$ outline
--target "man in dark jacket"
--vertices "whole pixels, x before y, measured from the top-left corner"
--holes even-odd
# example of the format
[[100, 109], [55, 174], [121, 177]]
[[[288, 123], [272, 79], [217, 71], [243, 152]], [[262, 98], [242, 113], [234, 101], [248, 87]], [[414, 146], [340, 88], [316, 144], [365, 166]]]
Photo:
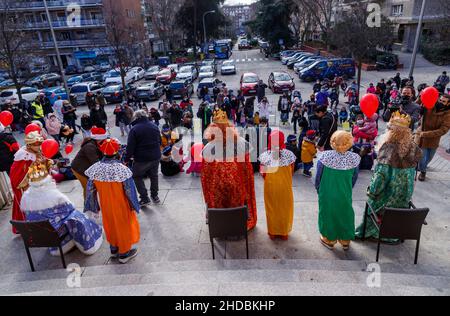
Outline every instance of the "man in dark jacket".
[[326, 106], [321, 106], [316, 109], [316, 115], [319, 119], [319, 134], [320, 138], [317, 146], [320, 151], [332, 150], [331, 143], [330, 145], [332, 135], [336, 132], [338, 127], [337, 120], [333, 114], [328, 111]]
[[183, 116], [183, 112], [176, 102], [173, 102], [172, 106], [168, 111], [169, 116], [170, 114], [170, 123], [172, 131], [174, 128], [181, 126]]
[[143, 206], [150, 204], [150, 200], [148, 195], [148, 191], [145, 185], [144, 178], [149, 177], [151, 182], [151, 197], [154, 204], [159, 204], [160, 202], [158, 195], [159, 188], [158, 177], [159, 166], [161, 158], [161, 135], [157, 126], [153, 123], [149, 121], [147, 112], [140, 110], [135, 113], [135, 121], [132, 123], [133, 127], [129, 134], [125, 161], [130, 162], [132, 158], [134, 160], [133, 169], [133, 177], [138, 191], [140, 195], [140, 205]]
[[84, 197], [86, 197], [86, 190], [88, 179], [85, 174], [86, 170], [99, 161], [103, 158], [103, 154], [101, 152], [99, 148], [100, 143], [107, 138], [107, 134], [105, 130], [94, 126], [91, 130], [91, 137], [84, 139], [80, 149], [72, 163], [71, 167], [74, 174], [81, 184], [83, 188]]
[[258, 102], [259, 104], [262, 101], [266, 94], [266, 90], [268, 87], [261, 79], [256, 87]]
[[20, 147], [16, 140], [11, 133], [6, 133], [3, 126], [0, 122], [0, 172], [5, 172], [9, 175], [10, 170], [12, 165], [14, 161], [14, 156], [16, 152], [20, 149]]

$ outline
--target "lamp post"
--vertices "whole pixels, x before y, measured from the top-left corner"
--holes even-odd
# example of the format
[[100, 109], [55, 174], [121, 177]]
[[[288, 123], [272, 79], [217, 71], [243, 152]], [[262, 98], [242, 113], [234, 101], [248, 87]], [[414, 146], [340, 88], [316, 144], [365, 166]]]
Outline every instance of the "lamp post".
[[207, 41], [206, 24], [205, 19], [208, 14], [212, 14], [217, 12], [214, 10], [211, 11], [205, 12], [203, 15], [203, 21], [204, 35], [204, 39], [205, 55], [208, 51], [207, 46]]
[[413, 76], [416, 62], [417, 55], [419, 47], [419, 43], [422, 31], [422, 27], [425, 10], [426, 6], [427, 0], [423, 0], [420, 15], [416, 33], [415, 43], [413, 52], [412, 57], [409, 74], [410, 77]]
[[58, 65], [59, 67], [63, 82], [67, 95], [69, 95], [69, 91], [66, 78], [65, 76], [65, 72], [63, 66], [60, 53], [55, 34], [53, 27], [52, 20], [51, 18], [46, 0], [43, 0], [44, 4], [47, 18], [49, 24], [52, 37], [56, 53]]

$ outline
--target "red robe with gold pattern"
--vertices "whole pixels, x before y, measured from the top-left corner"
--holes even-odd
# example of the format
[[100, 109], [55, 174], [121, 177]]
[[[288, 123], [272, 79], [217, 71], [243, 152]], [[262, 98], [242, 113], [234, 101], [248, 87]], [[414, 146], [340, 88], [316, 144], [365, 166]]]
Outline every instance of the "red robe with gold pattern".
[[252, 230], [256, 225], [257, 221], [257, 212], [255, 191], [254, 184], [254, 176], [252, 164], [249, 161], [249, 156], [247, 153], [246, 158], [246, 162], [237, 162], [237, 158], [232, 162], [211, 162], [203, 161], [202, 174], [201, 179], [204, 197], [206, 203], [208, 208], [230, 208], [241, 207], [247, 204], [249, 213], [249, 217], [247, 226], [248, 230]]
[[[25, 221], [25, 216], [20, 207], [22, 196], [27, 187], [23, 185], [26, 184], [27, 179], [27, 175], [30, 165], [36, 160], [36, 156], [33, 154], [28, 152], [25, 148], [21, 148], [15, 155], [15, 160], [11, 168], [10, 175], [10, 180], [14, 196], [12, 214], [12, 220], [17, 221]], [[17, 234], [16, 230], [13, 226], [13, 233]]]

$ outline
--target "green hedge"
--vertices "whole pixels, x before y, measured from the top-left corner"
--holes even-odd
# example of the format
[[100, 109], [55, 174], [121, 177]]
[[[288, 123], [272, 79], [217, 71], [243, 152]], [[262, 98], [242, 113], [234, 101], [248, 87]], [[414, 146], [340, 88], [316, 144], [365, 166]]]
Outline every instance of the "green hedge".
[[429, 61], [435, 64], [440, 65], [450, 65], [450, 42], [438, 42], [424, 41], [421, 46], [421, 50], [424, 57]]

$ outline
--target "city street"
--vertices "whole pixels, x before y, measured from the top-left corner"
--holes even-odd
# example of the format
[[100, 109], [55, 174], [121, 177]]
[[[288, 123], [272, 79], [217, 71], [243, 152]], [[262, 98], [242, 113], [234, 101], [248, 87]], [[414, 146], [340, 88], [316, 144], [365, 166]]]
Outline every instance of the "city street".
[[[375, 260], [376, 243], [355, 242], [349, 252], [338, 250], [331, 252], [320, 245], [318, 227], [318, 199], [312, 180], [302, 177], [300, 173], [294, 175], [295, 216], [293, 232], [288, 242], [272, 241], [268, 238], [264, 205], [263, 179], [256, 174], [255, 179], [259, 223], [250, 235], [250, 262], [244, 261], [246, 244], [241, 241], [218, 241], [217, 246], [217, 261], [211, 261], [211, 249], [205, 217], [205, 207], [199, 178], [183, 174], [168, 179], [160, 174], [160, 194], [162, 205], [152, 205], [143, 209], [139, 216], [142, 236], [139, 246], [140, 255], [127, 267], [119, 266], [110, 259], [109, 246], [105, 241], [100, 251], [93, 256], [86, 257], [75, 251], [67, 255], [67, 262], [79, 264], [83, 272], [81, 289], [69, 289], [66, 284], [66, 272], [60, 269], [60, 260], [49, 256], [45, 249], [33, 249], [32, 254], [38, 272], [31, 275], [21, 237], [12, 237], [10, 225], [11, 213], [8, 208], [0, 212], [0, 249], [2, 253], [0, 260], [0, 294], [62, 295], [66, 294], [85, 295], [261, 295], [305, 295], [338, 293], [342, 295], [450, 295], [449, 223], [450, 171], [450, 158], [444, 151], [448, 137], [443, 142], [429, 173], [430, 181], [417, 184], [414, 202], [418, 207], [429, 207], [431, 212], [424, 230], [421, 249], [420, 266], [412, 266], [416, 243], [408, 241], [398, 246], [383, 246], [381, 259], [382, 287], [371, 288], [366, 286], [367, 265]], [[286, 69], [279, 61], [266, 59], [258, 50], [240, 51], [235, 50], [232, 57], [236, 62], [238, 75], [218, 77], [236, 92], [239, 88], [240, 73], [253, 72], [266, 82], [271, 71], [282, 71]], [[366, 171], [361, 173], [354, 191], [354, 204], [357, 225], [361, 220], [367, 198], [366, 193], [372, 174]], [[67, 195], [79, 210], [83, 210], [83, 193], [78, 181], [60, 183], [58, 188]], [[432, 81], [440, 71], [439, 66], [431, 69], [425, 64], [417, 69], [418, 80]], [[393, 76], [393, 72], [364, 73], [363, 85]], [[114, 126], [113, 112], [114, 104], [107, 107], [111, 135], [126, 143], [126, 138], [120, 138], [119, 129]], [[275, 108], [270, 122], [276, 127], [279, 117], [276, 108], [278, 96], [268, 91], [267, 96]], [[311, 94], [312, 83], [301, 83], [296, 77], [295, 82], [305, 100]], [[77, 136], [72, 159], [82, 140]], [[197, 120], [196, 141], [201, 141]], [[196, 112], [200, 100], [193, 96]], [[147, 107], [157, 107], [159, 102], [150, 102]], [[80, 107], [78, 113], [87, 113], [86, 107]], [[291, 132], [287, 127], [282, 129], [287, 135]], [[226, 254], [227, 261], [220, 260]]]

